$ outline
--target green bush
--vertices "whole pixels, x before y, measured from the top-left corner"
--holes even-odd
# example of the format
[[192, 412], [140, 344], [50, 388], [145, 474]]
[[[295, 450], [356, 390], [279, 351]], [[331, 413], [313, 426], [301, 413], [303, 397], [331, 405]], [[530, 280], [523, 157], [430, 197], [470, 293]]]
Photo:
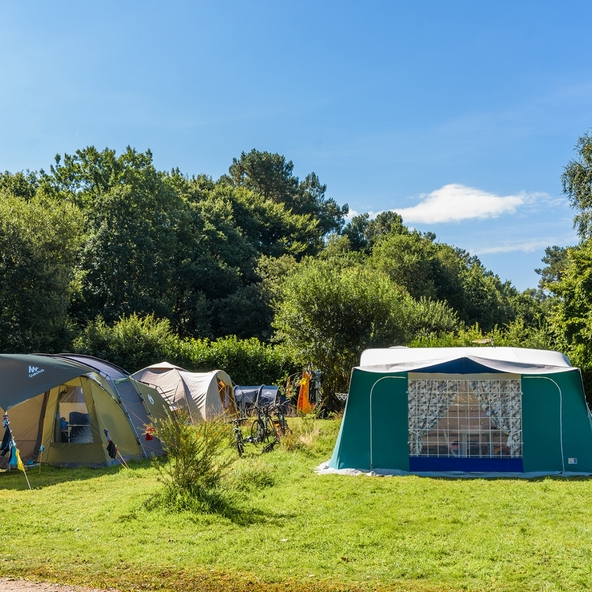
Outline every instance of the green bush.
[[261, 342], [256, 338], [240, 340], [235, 336], [230, 336], [213, 341], [202, 339], [192, 339], [180, 343], [175, 363], [191, 371], [207, 371], [219, 368], [225, 370], [232, 378], [236, 384], [249, 385], [274, 384], [279, 385], [283, 384], [287, 377], [301, 368], [285, 348], [272, 346]]
[[182, 340], [171, 331], [169, 320], [157, 319], [150, 315], [143, 318], [133, 315], [121, 319], [111, 327], [100, 317], [88, 325], [74, 342], [74, 351], [95, 356], [112, 362], [131, 372], [164, 360], [192, 371], [206, 371], [221, 369], [227, 372], [236, 384], [249, 385], [271, 384], [282, 385], [288, 376], [300, 370], [301, 366], [285, 347], [266, 344], [255, 338], [240, 340], [234, 335], [213, 341], [206, 339]]
[[169, 321], [165, 319], [156, 319], [150, 315], [143, 318], [134, 315], [120, 319], [113, 327], [107, 325], [101, 317], [88, 324], [81, 334], [74, 342], [74, 351], [95, 356], [112, 362], [133, 373], [144, 367], [173, 357], [178, 348], [178, 339], [171, 331]]
[[221, 485], [222, 478], [236, 458], [229, 453], [228, 444], [230, 426], [220, 420], [204, 421], [196, 425], [189, 423], [187, 414], [180, 414], [157, 423], [154, 427], [156, 436], [160, 439], [167, 453], [167, 458], [158, 457], [153, 461], [159, 473], [159, 480], [164, 484], [165, 490], [161, 498], [165, 505], [179, 509], [195, 509], [215, 511], [225, 503]]

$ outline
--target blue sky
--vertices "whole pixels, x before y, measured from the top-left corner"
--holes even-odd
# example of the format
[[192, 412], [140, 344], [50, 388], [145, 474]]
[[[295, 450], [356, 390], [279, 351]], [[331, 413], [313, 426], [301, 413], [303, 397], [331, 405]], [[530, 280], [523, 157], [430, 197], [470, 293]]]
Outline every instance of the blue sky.
[[590, 57], [591, 2], [575, 0], [562, 4], [543, 0], [515, 2], [348, 0], [246, 0], [89, 2], [54, 0], [0, 1], [0, 169], [11, 171], [48, 169], [56, 154], [70, 153], [90, 145], [122, 151], [128, 144], [140, 151], [152, 150], [156, 167], [219, 177], [242, 151], [254, 149], [280, 153], [293, 162], [295, 174], [303, 177], [313, 170], [328, 187], [327, 194], [356, 213], [398, 210], [407, 224], [479, 256], [487, 267], [520, 289], [536, 286], [545, 246], [574, 244], [573, 213], [562, 193], [560, 177], [579, 136], [592, 127], [592, 61]]

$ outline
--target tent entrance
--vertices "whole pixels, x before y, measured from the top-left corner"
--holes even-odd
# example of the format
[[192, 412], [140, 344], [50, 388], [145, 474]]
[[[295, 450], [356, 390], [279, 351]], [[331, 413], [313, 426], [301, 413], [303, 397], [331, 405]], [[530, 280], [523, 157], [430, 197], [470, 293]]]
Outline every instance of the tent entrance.
[[410, 469], [417, 471], [522, 471], [522, 398], [520, 377], [512, 375], [466, 375], [454, 376], [410, 375], [408, 385], [408, 422]]
[[90, 424], [90, 417], [85, 397], [82, 386], [67, 385], [63, 389], [59, 394], [57, 406], [56, 422], [55, 427], [55, 442], [73, 444], [93, 444], [93, 437]]

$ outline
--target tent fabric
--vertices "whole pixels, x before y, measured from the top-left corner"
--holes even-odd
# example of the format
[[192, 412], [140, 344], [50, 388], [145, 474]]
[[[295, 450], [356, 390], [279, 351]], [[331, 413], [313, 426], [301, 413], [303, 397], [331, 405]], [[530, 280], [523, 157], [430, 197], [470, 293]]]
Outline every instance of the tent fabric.
[[402, 371], [406, 372], [426, 370], [437, 371], [444, 369], [450, 372], [467, 373], [480, 368], [509, 373], [534, 374], [564, 372], [566, 368], [572, 368], [567, 356], [559, 352], [523, 348], [499, 347], [417, 348], [397, 347], [365, 350], [361, 355], [360, 366], [369, 371]]
[[194, 373], [166, 362], [161, 362], [137, 371], [131, 376], [138, 381], [157, 388], [172, 410], [181, 409], [188, 413], [193, 423], [197, 423], [224, 415], [225, 413], [234, 414], [237, 409], [233, 390], [231, 377], [222, 370], [215, 370], [204, 373]]
[[283, 413], [287, 411], [288, 402], [285, 396], [281, 394], [278, 386], [265, 385], [257, 386], [243, 386], [235, 385], [234, 390], [235, 399], [238, 409], [244, 414], [248, 412], [255, 406], [269, 406], [277, 403], [283, 407]]
[[158, 391], [154, 388], [143, 384], [132, 378], [130, 374], [115, 364], [92, 356], [79, 354], [60, 354], [56, 356], [90, 366], [106, 379], [124, 409], [145, 456], [162, 455], [164, 452], [160, 440], [156, 438], [147, 440], [145, 436], [147, 426], [154, 422], [154, 418], [163, 418], [168, 414], [169, 408]]
[[[360, 366], [353, 369], [344, 415], [335, 447], [327, 468], [332, 471], [351, 470], [389, 474], [456, 475], [463, 473], [477, 475], [592, 474], [592, 418], [585, 399], [581, 374], [562, 353], [513, 348], [391, 348], [363, 352]], [[457, 404], [461, 397], [465, 397], [463, 420], [445, 415], [455, 400]]]
[[[143, 424], [134, 423], [126, 405], [108, 372], [111, 364], [94, 358], [94, 368], [86, 364], [93, 359], [79, 360], [40, 355], [18, 355], [2, 354], [0, 358], [0, 406], [9, 416], [12, 431], [23, 460], [39, 461], [64, 466], [105, 466], [118, 462], [108, 456], [104, 429], [108, 430], [123, 459], [148, 457], [163, 453], [158, 439], [156, 444], [147, 448], [138, 432], [145, 432], [146, 423], [166, 417], [167, 408], [159, 393], [152, 389], [148, 396], [143, 395], [139, 386], [134, 396], [139, 401], [150, 398], [143, 411]], [[117, 368], [111, 375], [118, 376], [126, 371]], [[131, 384], [129, 377], [121, 379]], [[7, 459], [0, 459], [1, 464]]]
[[88, 367], [73, 361], [52, 358], [40, 355], [12, 354], [0, 354], [0, 406], [4, 409], [8, 409], [51, 388], [57, 384], [64, 383], [89, 371]]

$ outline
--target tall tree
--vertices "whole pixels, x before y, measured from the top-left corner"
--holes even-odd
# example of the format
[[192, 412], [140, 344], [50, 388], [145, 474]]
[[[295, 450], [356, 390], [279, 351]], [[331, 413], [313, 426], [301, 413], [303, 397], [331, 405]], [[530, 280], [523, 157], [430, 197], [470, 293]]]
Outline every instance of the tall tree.
[[281, 155], [267, 152], [261, 152], [254, 149], [247, 153], [243, 152], [239, 159], [234, 158], [228, 175], [221, 179], [231, 184], [248, 188], [260, 195], [265, 199], [282, 205], [295, 214], [308, 215], [316, 222], [317, 232], [313, 246], [317, 249], [321, 247], [317, 240], [332, 232], [340, 231], [349, 210], [347, 205], [339, 206], [334, 199], [326, 197], [326, 185], [322, 184], [315, 173], [310, 173], [302, 182], [293, 174], [294, 164]]
[[578, 154], [578, 158], [570, 161], [566, 167], [562, 176], [563, 191], [568, 197], [571, 205], [577, 212], [574, 218], [574, 226], [582, 239], [592, 238], [592, 137], [589, 132], [579, 138], [575, 148]]
[[539, 283], [540, 290], [550, 290], [553, 284], [561, 280], [563, 274], [568, 262], [567, 247], [551, 246], [545, 249], [545, 254], [541, 261], [546, 264], [544, 268], [535, 269], [535, 272], [541, 276]]
[[80, 298], [74, 304], [74, 311], [79, 320], [89, 320], [100, 314], [109, 323], [124, 315], [154, 313], [161, 317], [170, 317], [175, 295], [171, 288], [173, 264], [178, 248], [177, 231], [184, 218], [184, 204], [174, 189], [154, 167], [150, 151], [139, 153], [129, 147], [119, 158], [113, 150], [97, 151], [93, 146], [62, 158], [56, 156], [56, 163], [44, 180], [45, 185], [80, 207], [84, 213], [86, 241], [79, 258], [82, 287]]
[[404, 289], [392, 282], [385, 273], [360, 264], [342, 265], [343, 261], [332, 259], [327, 260], [307, 259], [287, 275], [274, 302], [276, 338], [285, 342], [300, 360], [321, 370], [325, 378], [323, 387], [330, 409], [337, 405], [334, 393], [347, 390], [351, 368], [358, 363], [361, 352], [368, 347], [386, 347], [405, 344], [412, 337], [452, 330], [458, 322], [455, 314], [443, 303], [435, 303], [425, 299], [415, 302]]
[[56, 350], [62, 347], [69, 337], [67, 316], [71, 297], [75, 287], [75, 260], [80, 241], [81, 216], [76, 208], [39, 194], [25, 199], [7, 194], [5, 190], [0, 192], [0, 350], [8, 352], [22, 352]]

